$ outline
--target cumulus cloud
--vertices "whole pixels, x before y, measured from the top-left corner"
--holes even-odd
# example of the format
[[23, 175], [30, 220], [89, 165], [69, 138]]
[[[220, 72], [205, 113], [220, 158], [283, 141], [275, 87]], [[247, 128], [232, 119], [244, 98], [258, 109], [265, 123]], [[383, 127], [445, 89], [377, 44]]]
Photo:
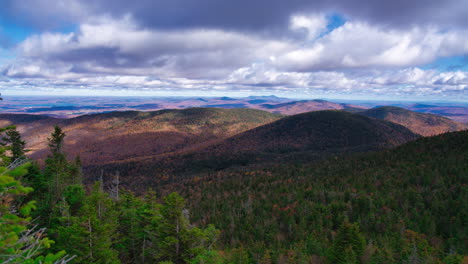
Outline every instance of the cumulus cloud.
[[[18, 52], [33, 63], [44, 61], [52, 65], [59, 63], [70, 65], [66, 67], [75, 72], [106, 73], [146, 75], [155, 75], [169, 77], [215, 77], [229, 72], [252, 62], [289, 49], [289, 43], [233, 32], [211, 29], [203, 29], [168, 31], [149, 30], [139, 27], [131, 17], [127, 16], [120, 20], [102, 18], [94, 22], [81, 25], [77, 32], [64, 34], [60, 33], [46, 33], [30, 37], [18, 46]], [[21, 67], [14, 67], [7, 70], [7, 74], [12, 76], [19, 73]]]
[[[351, 68], [415, 66], [429, 63], [438, 58], [468, 53], [468, 31], [445, 31], [432, 27], [403, 30], [387, 30], [361, 22], [349, 21], [342, 26], [319, 38], [326, 29], [327, 21], [324, 15], [307, 16], [301, 15], [293, 15], [289, 24], [292, 31], [303, 30], [307, 37], [303, 40], [283, 38], [275, 39], [262, 37], [252, 34], [216, 29], [201, 29], [164, 31], [147, 29], [140, 26], [129, 15], [119, 20], [104, 18], [81, 25], [75, 33], [45, 33], [30, 37], [18, 46], [18, 50], [25, 58], [41, 60], [51, 64], [58, 63], [69, 64], [72, 71], [144, 75], [155, 75], [167, 77], [191, 77], [196, 78], [213, 77], [223, 77], [234, 70], [259, 62], [266, 62], [279, 69], [290, 72], [302, 72]], [[10, 69], [7, 74], [14, 75]]]
[[309, 89], [314, 90], [352, 94], [407, 95], [435, 95], [444, 92], [462, 93], [468, 91], [468, 72], [445, 72], [441, 73], [434, 70], [424, 70], [416, 67], [393, 70], [368, 70], [364, 73], [360, 71], [356, 73], [347, 73], [334, 71], [298, 72], [279, 72], [273, 69], [265, 68], [265, 65], [253, 65], [253, 66], [240, 69], [231, 74], [227, 81], [234, 84], [249, 86], [257, 86], [267, 83], [271, 86], [284, 87], [288, 87], [293, 90]]
[[440, 57], [451, 56], [468, 53], [468, 31], [464, 30], [456, 31], [442, 31], [434, 27], [420, 28], [413, 28], [409, 30], [387, 30], [360, 22], [348, 22], [327, 35], [308, 46], [304, 46], [286, 53], [281, 56], [275, 61], [278, 66], [295, 71], [307, 71], [321, 69], [349, 68], [377, 66], [414, 66], [429, 63]]
[[[0, 73], [18, 85], [33, 82], [37, 85], [60, 87], [92, 87], [96, 88], [123, 87], [139, 89], [287, 89], [291, 91], [308, 90], [343, 93], [368, 92], [379, 94], [435, 94], [448, 91], [463, 94], [467, 88], [467, 72], [442, 72], [424, 70], [420, 67], [441, 58], [468, 54], [468, 25], [455, 19], [466, 12], [466, 7], [452, 8], [458, 1], [425, 1], [424, 9], [421, 0], [377, 4], [363, 0], [339, 1], [318, 1], [312, 6], [309, 1], [298, 0], [285, 7], [282, 1], [236, 1], [222, 5], [213, 0], [184, 0], [184, 8], [179, 8], [183, 0], [165, 1], [139, 1], [138, 5], [130, 1], [97, 1], [19, 0], [0, 3], [0, 9], [5, 8], [12, 14], [26, 14], [34, 8], [39, 10], [31, 19], [43, 19], [43, 15], [49, 15], [61, 23], [66, 20], [77, 23], [74, 31], [64, 33], [56, 30], [40, 32], [27, 38], [16, 47], [18, 59], [0, 69]], [[423, 16], [439, 5], [454, 12], [452, 20], [438, 14], [431, 23], [424, 23]], [[343, 25], [331, 26], [330, 11], [338, 11], [348, 19]], [[40, 11], [38, 6], [52, 6], [46, 11]], [[363, 8], [359, 10], [351, 6], [352, 2]], [[383, 15], [380, 20], [375, 14]]]
[[330, 11], [336, 11], [350, 17], [358, 17], [365, 21], [373, 24], [388, 25], [395, 27], [436, 24], [445, 27], [468, 27], [468, 6], [465, 0], [420, 0], [404, 1], [400, 0], [388, 1], [362, 0], [293, 0], [285, 4], [283, 0], [241, 0], [224, 2], [220, 4], [219, 0], [173, 0], [169, 1], [155, 0], [142, 0], [136, 1], [118, 0], [4, 0], [0, 4], [0, 8], [5, 14], [0, 15], [15, 17], [35, 25], [52, 26], [66, 21], [83, 23], [90, 16], [107, 14], [115, 18], [130, 13], [137, 17], [139, 22], [146, 27], [168, 29], [192, 27], [220, 27], [232, 30], [262, 30], [274, 27], [286, 27], [291, 14], [299, 12], [317, 13]]
[[302, 15], [294, 15], [291, 17], [290, 26], [291, 29], [297, 31], [305, 31], [308, 40], [313, 40], [319, 36], [326, 31], [328, 22], [327, 21], [326, 16], [322, 14], [323, 15], [308, 15], [310, 16]]

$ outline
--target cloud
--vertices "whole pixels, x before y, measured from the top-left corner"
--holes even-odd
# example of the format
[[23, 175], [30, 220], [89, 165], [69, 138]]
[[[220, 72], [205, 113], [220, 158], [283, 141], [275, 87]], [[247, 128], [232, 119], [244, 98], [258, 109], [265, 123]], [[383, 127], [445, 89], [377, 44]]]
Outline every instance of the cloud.
[[279, 72], [273, 69], [269, 69], [262, 65], [253, 65], [252, 67], [242, 68], [233, 73], [227, 80], [228, 83], [249, 86], [255, 86], [267, 83], [271, 86], [287, 88], [293, 90], [307, 89], [310, 91], [331, 92], [343, 94], [382, 95], [390, 96], [407, 95], [417, 95], [419, 96], [438, 95], [442, 92], [453, 93], [465, 93], [468, 89], [468, 72], [445, 72], [441, 73], [433, 70], [423, 70], [419, 68], [407, 68], [395, 70], [366, 70], [366, 72], [348, 73], [333, 71], [319, 71], [306, 73], [292, 72]]
[[[444, 28], [443, 24], [439, 25], [412, 24], [403, 27], [371, 23], [371, 15], [358, 18], [348, 17], [346, 23], [330, 30], [330, 15], [316, 6], [296, 11], [295, 6], [302, 6], [302, 1], [295, 2], [284, 10], [276, 9], [276, 0], [272, 1], [265, 18], [268, 24], [269, 12], [278, 12], [284, 15], [271, 24], [245, 27], [241, 23], [230, 24], [229, 19], [219, 18], [227, 6], [222, 6], [217, 14], [213, 10], [203, 19], [197, 16], [208, 11], [177, 8], [173, 2], [142, 2], [141, 8], [126, 2], [115, 1], [106, 14], [102, 14], [100, 5], [106, 2], [71, 1], [71, 7], [76, 6], [76, 10], [68, 10], [64, 17], [80, 21], [73, 32], [50, 31], [38, 33], [29, 37], [15, 48], [19, 59], [0, 70], [1, 74], [19, 86], [34, 83], [33, 87], [65, 87], [103, 89], [115, 87], [138, 89], [190, 89], [194, 90], [273, 89], [285, 91], [319, 91], [323, 93], [369, 93], [395, 95], [404, 94], [427, 95], [445, 93], [457, 93], [463, 95], [467, 88], [467, 73], [462, 71], [441, 72], [420, 69], [420, 66], [433, 62], [439, 58], [468, 54], [468, 30], [461, 27]], [[169, 12], [181, 12], [172, 16], [173, 26], [165, 26], [164, 21], [152, 22], [136, 15], [144, 8], [160, 6]], [[11, 8], [27, 13], [28, 8], [23, 0], [11, 4]], [[254, 19], [248, 16], [252, 10], [259, 10], [260, 2], [254, 2], [246, 15], [231, 21]], [[42, 4], [54, 5], [52, 0], [34, 0], [30, 6]], [[244, 6], [242, 2], [226, 4], [234, 10]], [[55, 13], [66, 7], [59, 4], [47, 12]], [[334, 11], [346, 7], [344, 3], [335, 1]], [[211, 7], [211, 1], [197, 1], [202, 6]], [[154, 11], [155, 18], [162, 11], [158, 9], [148, 9]], [[218, 19], [219, 24], [211, 23], [210, 19]], [[117, 11], [127, 6], [127, 13]], [[428, 6], [436, 6], [440, 4], [428, 2]], [[328, 6], [318, 0], [318, 6]], [[158, 19], [167, 19], [163, 13]], [[190, 0], [187, 7], [196, 3]]]
[[[402, 67], [423, 65], [442, 57], [468, 53], [468, 31], [442, 31], [434, 27], [421, 28], [417, 27], [407, 30], [388, 30], [357, 21], [348, 21], [342, 26], [322, 36], [326, 29], [327, 21], [324, 15], [307, 15], [292, 15], [290, 22], [290, 31], [303, 31], [306, 37], [302, 39], [284, 37], [275, 39], [240, 32], [212, 29], [170, 30], [166, 31], [146, 29], [137, 24], [130, 15], [117, 20], [107, 17], [100, 18], [88, 23], [80, 25], [78, 31], [70, 33], [45, 33], [31, 36], [18, 46], [18, 52], [32, 64], [69, 65], [66, 69], [76, 73], [106, 73], [144, 75], [153, 75], [165, 77], [214, 78], [224, 77], [235, 70], [258, 62], [267, 63], [280, 70], [290, 72], [299, 72], [376, 67]], [[14, 71], [8, 69], [7, 74], [13, 77], [21, 68], [17, 66]]]
[[[53, 65], [58, 63], [71, 65], [67, 68], [74, 72], [130, 74], [141, 75], [154, 75], [170, 77], [214, 77], [226, 74], [242, 66], [247, 65], [252, 62], [289, 49], [289, 43], [275, 40], [265, 39], [241, 33], [209, 29], [203, 29], [168, 31], [162, 31], [150, 30], [139, 27], [132, 18], [128, 16], [120, 20], [102, 18], [92, 23], [80, 25], [78, 32], [64, 34], [60, 33], [47, 33], [31, 36], [18, 46], [18, 52], [32, 64], [40, 63]], [[20, 67], [15, 67], [15, 72], [11, 69], [7, 70], [8, 75], [13, 76], [18, 72]]]
[[309, 16], [303, 15], [293, 15], [290, 20], [290, 28], [295, 31], [305, 31], [308, 40], [313, 40], [319, 36], [326, 31], [328, 22], [325, 15], [310, 15]]
[[465, 0], [417, 0], [407, 1], [403, 0], [385, 1], [363, 0], [296, 0], [290, 1], [286, 4], [281, 0], [244, 0], [230, 1], [221, 3], [217, 0], [174, 0], [170, 1], [154, 0], [141, 0], [137, 1], [117, 0], [3, 0], [0, 4], [0, 10], [5, 10], [0, 15], [18, 19], [34, 26], [50, 28], [59, 26], [66, 22], [73, 23], [84, 23], [90, 17], [100, 16], [105, 14], [117, 18], [130, 14], [137, 18], [139, 23], [146, 27], [156, 29], [177, 29], [198, 27], [209, 28], [220, 28], [239, 31], [261, 31], [282, 28], [287, 28], [290, 16], [298, 12], [311, 13], [338, 12], [346, 16], [358, 18], [367, 23], [403, 28], [417, 26], [425, 26], [435, 24], [445, 28], [468, 28], [468, 7]]
[[62, 27], [65, 23], [67, 25], [86, 20], [92, 12], [91, 5], [85, 1], [77, 0], [2, 0], [0, 3], [0, 16], [8, 21], [13, 21], [28, 27], [43, 29], [54, 29]]
[[359, 68], [377, 66], [395, 67], [406, 66], [415, 66], [429, 63], [440, 57], [452, 56], [460, 54], [468, 53], [468, 31], [464, 30], [456, 31], [445, 31], [432, 27], [421, 28], [417, 27], [407, 30], [387, 30], [361, 22], [349, 21], [310, 45], [303, 45], [280, 56], [275, 61], [276, 65], [292, 71], [305, 71], [344, 68]]

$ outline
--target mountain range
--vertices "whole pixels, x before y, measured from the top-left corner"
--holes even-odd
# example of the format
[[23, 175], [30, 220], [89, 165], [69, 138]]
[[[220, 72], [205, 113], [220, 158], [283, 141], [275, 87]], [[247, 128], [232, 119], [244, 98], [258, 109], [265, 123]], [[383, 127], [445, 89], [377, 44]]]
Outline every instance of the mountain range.
[[[96, 181], [101, 181], [100, 192], [108, 191], [119, 205], [134, 201], [131, 192], [153, 201], [154, 191], [165, 196], [178, 191], [187, 199], [187, 206], [182, 205], [179, 215], [200, 227], [213, 223], [219, 230], [219, 247], [239, 263], [271, 263], [272, 258], [279, 263], [332, 263], [337, 241], [345, 226], [354, 225], [353, 235], [367, 240], [358, 256], [351, 252], [355, 263], [403, 263], [415, 259], [420, 263], [461, 263], [468, 252], [466, 245], [466, 188], [468, 137], [465, 125], [441, 116], [414, 112], [403, 108], [386, 106], [366, 109], [322, 101], [308, 102], [279, 102], [275, 105], [269, 104], [270, 111], [242, 108], [193, 108], [150, 111], [117, 111], [66, 118], [27, 114], [0, 114], [0, 126], [16, 125], [27, 143], [28, 156], [41, 163], [48, 154], [47, 140], [56, 125], [65, 131], [64, 151], [70, 160], [79, 154], [87, 187]], [[272, 112], [293, 111], [296, 105], [310, 109], [333, 108], [290, 115]], [[133, 207], [123, 213], [145, 219], [147, 211], [136, 212]], [[37, 167], [27, 178], [40, 177]], [[250, 98], [264, 107], [263, 98]], [[231, 98], [219, 98], [226, 102], [232, 103]]]
[[63, 118], [71, 118], [83, 115], [121, 111], [154, 111], [168, 109], [183, 109], [196, 107], [221, 108], [229, 109], [234, 108], [250, 108], [288, 115], [321, 110], [342, 110], [355, 112], [380, 106], [393, 106], [402, 107], [412, 111], [440, 115], [461, 123], [468, 123], [468, 104], [461, 102], [425, 102], [372, 101], [340, 100], [331, 102], [319, 99], [311, 100], [302, 100], [270, 96], [252, 96], [240, 98], [222, 97], [205, 97], [201, 98], [193, 97], [88, 97], [84, 96], [76, 97], [57, 97], [24, 96], [20, 97], [5, 97], [0, 106], [0, 113], [35, 114]]
[[[74, 118], [60, 118], [38, 115], [16, 114], [0, 114], [0, 126], [16, 125], [28, 144], [29, 156], [38, 160], [44, 160], [47, 154], [47, 138], [56, 124], [61, 127], [67, 135], [64, 150], [71, 157], [80, 155], [84, 170], [91, 180], [102, 172], [109, 173], [120, 171], [122, 175], [133, 175], [126, 181], [129, 186], [133, 184], [147, 184], [157, 178], [161, 179], [174, 174], [191, 174], [210, 169], [223, 169], [234, 166], [293, 161], [307, 162], [331, 156], [391, 148], [416, 139], [420, 135], [424, 136], [466, 129], [467, 126], [436, 115], [416, 113], [405, 109], [393, 107], [379, 107], [372, 109], [362, 109], [321, 101], [313, 101], [323, 107], [335, 107], [341, 110], [316, 111], [287, 116], [260, 110], [240, 108], [225, 109], [219, 108], [195, 108], [164, 110], [143, 112], [135, 111], [114, 112], [79, 116]], [[279, 103], [278, 108], [289, 107], [295, 104]], [[251, 100], [263, 100], [257, 98]]]

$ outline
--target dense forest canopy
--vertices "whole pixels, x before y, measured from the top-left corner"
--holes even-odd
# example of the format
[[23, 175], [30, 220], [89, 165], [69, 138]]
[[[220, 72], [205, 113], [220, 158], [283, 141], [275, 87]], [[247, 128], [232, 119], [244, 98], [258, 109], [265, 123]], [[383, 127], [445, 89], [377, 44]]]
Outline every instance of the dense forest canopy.
[[136, 195], [121, 185], [121, 176], [118, 171], [109, 176], [96, 175], [97, 182], [85, 186], [80, 156], [69, 157], [63, 148], [68, 135], [56, 125], [47, 140], [49, 153], [43, 167], [27, 158], [26, 144], [14, 125], [2, 129], [0, 181], [0, 260], [4, 263], [223, 263], [282, 263], [466, 263], [468, 256], [466, 219], [468, 210], [468, 131], [454, 132], [432, 137], [421, 138], [392, 149], [344, 156], [333, 156], [308, 162], [278, 162], [274, 165], [262, 163], [219, 170], [195, 172], [189, 176], [175, 178], [158, 187], [157, 192], [148, 189], [142, 194]]

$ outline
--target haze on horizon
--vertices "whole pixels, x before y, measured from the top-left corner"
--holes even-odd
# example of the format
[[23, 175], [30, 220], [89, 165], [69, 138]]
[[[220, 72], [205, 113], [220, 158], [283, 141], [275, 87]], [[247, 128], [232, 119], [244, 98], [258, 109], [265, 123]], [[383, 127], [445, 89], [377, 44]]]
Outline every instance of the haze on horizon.
[[78, 95], [221, 96], [275, 95], [292, 98], [318, 98], [468, 101], [468, 4], [466, 0], [441, 0], [387, 1], [357, 0], [298, 0], [287, 2], [276, 0], [237, 1], [223, 2], [212, 0], [133, 1], [119, 0], [2, 0], [0, 4], [0, 91], [4, 95]]

